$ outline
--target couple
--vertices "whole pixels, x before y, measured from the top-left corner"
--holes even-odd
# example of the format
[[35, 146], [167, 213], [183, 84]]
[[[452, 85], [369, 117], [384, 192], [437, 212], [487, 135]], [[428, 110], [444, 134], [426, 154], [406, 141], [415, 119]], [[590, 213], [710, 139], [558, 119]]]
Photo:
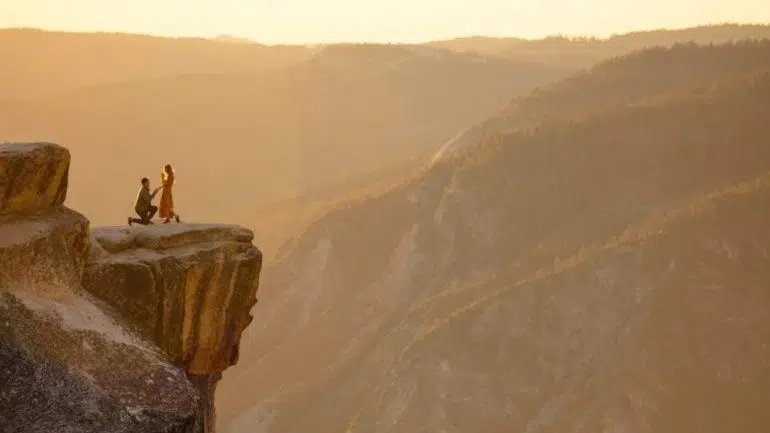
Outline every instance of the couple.
[[150, 203], [160, 189], [163, 189], [160, 201], [160, 209], [159, 216], [164, 219], [164, 223], [169, 223], [173, 217], [180, 224], [180, 216], [174, 212], [172, 190], [175, 180], [175, 175], [171, 165], [166, 165], [163, 170], [161, 180], [163, 184], [150, 193], [150, 182], [148, 178], [142, 178], [141, 183], [142, 186], [137, 196], [135, 204], [135, 211], [141, 218], [128, 218], [128, 222], [129, 226], [135, 223], [144, 225], [153, 224], [151, 220], [155, 214], [159, 209]]

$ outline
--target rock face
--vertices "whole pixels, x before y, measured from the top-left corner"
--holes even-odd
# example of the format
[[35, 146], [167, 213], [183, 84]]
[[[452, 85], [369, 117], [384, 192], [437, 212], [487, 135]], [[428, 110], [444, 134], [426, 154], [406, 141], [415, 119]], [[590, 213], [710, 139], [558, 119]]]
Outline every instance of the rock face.
[[261, 264], [261, 254], [251, 243], [252, 233], [240, 227], [195, 224], [191, 225], [168, 224], [163, 226], [100, 228], [93, 230], [93, 236], [105, 252], [88, 263], [83, 281], [88, 291], [118, 308], [147, 336], [169, 353], [173, 362], [186, 368], [189, 374], [198, 375], [222, 372], [237, 361], [239, 336], [251, 320], [250, 309], [256, 302], [256, 292]]
[[52, 285], [60, 287], [78, 287], [87, 257], [89, 221], [82, 215], [60, 206], [47, 212], [40, 212], [33, 214], [14, 214], [0, 217], [0, 287], [9, 287], [12, 283], [15, 287], [35, 291], [50, 290]]
[[0, 293], [0, 365], [3, 371], [0, 381], [0, 416], [3, 432], [156, 432], [165, 431], [183, 433], [201, 432], [203, 424], [199, 395], [181, 370], [165, 360], [164, 355], [157, 347], [142, 341], [120, 324], [115, 313], [88, 296], [61, 288], [62, 293], [52, 298], [25, 291]]
[[68, 150], [53, 144], [0, 144], [0, 372], [0, 429], [4, 432], [146, 432], [197, 433], [214, 431], [213, 393], [222, 371], [237, 361], [240, 334], [251, 320], [249, 311], [255, 302], [262, 253], [250, 243], [254, 234], [240, 227], [195, 224], [90, 230], [85, 216], [64, 207], [70, 158]]
[[255, 303], [262, 258], [260, 251], [251, 244], [253, 233], [239, 226], [194, 224], [99, 228], [93, 230], [93, 236], [100, 251], [94, 254], [86, 269], [83, 281], [85, 289], [118, 309], [136, 326], [145, 337], [155, 342], [168, 353], [173, 363], [184, 367], [204, 396], [204, 404], [212, 410], [205, 416], [213, 424], [213, 395], [216, 384], [224, 370], [237, 362], [241, 334], [251, 321], [250, 309]]

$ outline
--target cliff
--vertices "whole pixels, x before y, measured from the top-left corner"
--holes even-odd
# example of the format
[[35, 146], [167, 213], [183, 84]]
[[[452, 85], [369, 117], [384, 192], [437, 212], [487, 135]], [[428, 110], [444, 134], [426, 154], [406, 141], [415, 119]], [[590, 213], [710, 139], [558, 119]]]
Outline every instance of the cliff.
[[251, 242], [254, 233], [238, 226], [190, 224], [128, 228], [91, 228], [86, 217], [63, 206], [67, 191], [70, 156], [65, 148], [49, 143], [30, 144], [0, 144], [0, 372], [0, 417], [5, 432], [162, 432], [194, 433], [214, 431], [213, 395], [222, 372], [237, 361], [240, 335], [251, 320], [249, 311], [255, 303], [262, 254]]
[[[96, 245], [84, 275], [83, 284], [86, 290], [118, 309], [144, 336], [165, 350], [174, 364], [184, 367], [203, 394], [205, 404], [213, 414], [214, 389], [224, 370], [237, 362], [240, 337], [243, 330], [251, 322], [250, 309], [256, 302], [255, 294], [261, 267], [261, 254], [252, 244], [253, 232], [237, 226], [190, 224], [180, 225], [170, 224], [160, 226], [99, 228], [92, 231]], [[207, 414], [207, 425], [214, 422]]]

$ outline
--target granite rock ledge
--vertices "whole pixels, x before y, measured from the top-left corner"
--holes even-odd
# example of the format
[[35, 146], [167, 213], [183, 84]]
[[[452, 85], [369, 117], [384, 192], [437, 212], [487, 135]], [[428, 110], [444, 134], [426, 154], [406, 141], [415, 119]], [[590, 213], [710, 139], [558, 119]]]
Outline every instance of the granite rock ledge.
[[252, 319], [250, 311], [257, 301], [256, 296], [262, 261], [261, 251], [252, 245], [253, 232], [240, 226], [209, 224], [172, 224], [163, 225], [93, 228], [92, 234], [96, 247], [85, 269], [83, 284], [86, 290], [117, 308], [146, 336], [168, 352], [173, 362], [186, 368], [190, 375], [220, 373], [237, 361], [240, 335]]
[[206, 415], [201, 395], [182, 369], [170, 362], [162, 350], [132, 330], [120, 313], [83, 290], [81, 281], [90, 250], [89, 221], [82, 215], [63, 206], [66, 196], [70, 154], [65, 148], [54, 144], [35, 143], [31, 144], [0, 144], [0, 431], [20, 433], [152, 433], [199, 433], [204, 431]]
[[238, 361], [240, 335], [252, 320], [263, 255], [252, 243], [253, 232], [235, 225], [185, 224], [91, 228], [87, 218], [65, 206], [70, 160], [69, 150], [52, 143], [0, 144], [0, 431], [27, 433], [160, 433], [213, 433], [215, 424], [214, 393], [223, 371]]
[[213, 431], [214, 414], [213, 397], [222, 372], [238, 361], [240, 336], [252, 319], [250, 311], [257, 301], [256, 295], [262, 263], [262, 253], [252, 244], [253, 232], [240, 226], [209, 224], [171, 224], [145, 226], [96, 228], [92, 230], [92, 255], [84, 270], [83, 285], [85, 289], [121, 312], [144, 337], [161, 347], [168, 355], [172, 363], [183, 367], [202, 397], [206, 416], [207, 431]]

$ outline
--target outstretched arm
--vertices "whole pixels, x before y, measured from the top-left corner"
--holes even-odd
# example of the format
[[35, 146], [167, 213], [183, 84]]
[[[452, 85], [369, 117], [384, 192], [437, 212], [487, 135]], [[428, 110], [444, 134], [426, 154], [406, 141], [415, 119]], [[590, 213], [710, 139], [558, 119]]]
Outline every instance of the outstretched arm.
[[163, 188], [163, 186], [160, 186], [154, 190], [150, 195], [150, 199], [152, 200], [156, 195], [159, 190]]

